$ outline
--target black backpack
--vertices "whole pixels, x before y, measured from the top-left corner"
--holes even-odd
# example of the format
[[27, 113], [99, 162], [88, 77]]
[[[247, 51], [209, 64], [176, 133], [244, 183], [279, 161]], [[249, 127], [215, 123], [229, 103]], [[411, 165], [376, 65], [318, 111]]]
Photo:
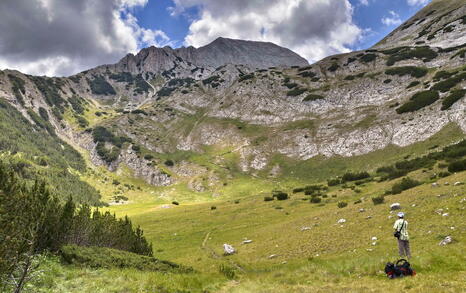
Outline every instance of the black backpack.
[[416, 273], [411, 267], [409, 262], [408, 261], [404, 259], [400, 259], [394, 264], [390, 262], [387, 263], [385, 267], [385, 272], [389, 278], [396, 278], [406, 276], [414, 276]]

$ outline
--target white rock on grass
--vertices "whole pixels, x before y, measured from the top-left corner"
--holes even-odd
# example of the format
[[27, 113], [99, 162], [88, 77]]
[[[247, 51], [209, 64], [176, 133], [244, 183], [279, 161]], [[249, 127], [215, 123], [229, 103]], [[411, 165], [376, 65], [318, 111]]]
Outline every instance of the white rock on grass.
[[439, 184], [435, 182], [436, 183], [432, 183], [432, 187], [439, 187]]
[[454, 185], [455, 186], [461, 185], [463, 183], [461, 182], [455, 182]]
[[306, 231], [311, 230], [311, 227], [303, 227], [302, 226], [301, 231]]
[[365, 209], [364, 208], [360, 208], [359, 211], [360, 213], [365, 212]]
[[445, 217], [449, 216], [449, 213], [443, 213], [442, 216]]
[[271, 259], [275, 258], [278, 256], [275, 254], [270, 255], [268, 258]]
[[374, 236], [370, 239], [373, 241], [377, 241], [379, 239], [375, 236]]
[[245, 240], [241, 243], [244, 244], [249, 244], [253, 242], [252, 240]]
[[374, 246], [378, 243], [374, 241], [375, 242], [372, 242], [373, 247]]
[[346, 222], [346, 219], [342, 218], [337, 221], [339, 222], [337, 223], [342, 224]]
[[390, 205], [390, 209], [392, 210], [396, 210], [401, 209], [401, 207], [400, 203], [394, 203]]
[[223, 244], [224, 254], [227, 255], [231, 255], [235, 253], [236, 253], [236, 252], [235, 248], [231, 245], [227, 244]]
[[440, 246], [444, 246], [450, 244], [453, 240], [451, 236], [448, 236], [444, 238], [439, 244]]

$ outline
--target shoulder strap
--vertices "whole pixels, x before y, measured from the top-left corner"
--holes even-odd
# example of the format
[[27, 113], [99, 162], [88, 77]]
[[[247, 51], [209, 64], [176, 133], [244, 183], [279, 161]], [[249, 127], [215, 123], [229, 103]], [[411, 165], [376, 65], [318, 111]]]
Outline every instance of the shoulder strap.
[[403, 220], [401, 228], [397, 231], [401, 233], [401, 231], [403, 228], [405, 221]]

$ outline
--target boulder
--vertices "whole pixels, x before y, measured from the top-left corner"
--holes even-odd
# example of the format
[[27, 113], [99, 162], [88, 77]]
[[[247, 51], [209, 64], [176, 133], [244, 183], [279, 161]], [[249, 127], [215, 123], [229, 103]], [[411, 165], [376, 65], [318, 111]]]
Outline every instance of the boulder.
[[373, 241], [377, 241], [378, 240], [377, 237], [374, 236], [370, 239]]
[[337, 223], [342, 224], [346, 222], [346, 219], [342, 218], [343, 219], [339, 219]]
[[303, 227], [302, 226], [301, 231], [306, 231], [312, 229], [309, 227]]
[[268, 258], [271, 259], [275, 258], [278, 256], [275, 254], [270, 255]]
[[463, 184], [460, 182], [456, 182], [455, 181], [454, 186], [458, 186]]
[[365, 209], [364, 208], [360, 208], [359, 211], [360, 213], [365, 212]]
[[254, 242], [251, 240], [247, 240], [247, 239], [243, 241], [242, 244], [248, 244]]
[[228, 244], [223, 244], [224, 254], [227, 255], [231, 255], [235, 253], [236, 253], [236, 251], [234, 247]]
[[392, 210], [396, 210], [401, 209], [401, 207], [400, 203], [394, 203], [390, 205], [390, 209]]
[[442, 216], [445, 217], [449, 216], [449, 213], [443, 213]]
[[453, 240], [451, 236], [446, 236], [439, 244], [440, 246], [444, 246], [451, 243]]
[[439, 184], [435, 182], [434, 184], [433, 182], [431, 186], [434, 187], [439, 187]]

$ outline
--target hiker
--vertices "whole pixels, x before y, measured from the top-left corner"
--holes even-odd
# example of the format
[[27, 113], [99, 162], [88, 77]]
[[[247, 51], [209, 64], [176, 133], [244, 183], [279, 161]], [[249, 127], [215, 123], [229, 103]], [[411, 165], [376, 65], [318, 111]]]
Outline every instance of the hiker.
[[399, 212], [397, 215], [399, 219], [395, 221], [393, 228], [395, 229], [394, 236], [398, 239], [398, 243], [399, 253], [400, 257], [406, 256], [409, 259], [411, 256], [410, 251], [408, 229], [408, 222], [404, 219], [404, 215], [405, 216], [403, 212]]

